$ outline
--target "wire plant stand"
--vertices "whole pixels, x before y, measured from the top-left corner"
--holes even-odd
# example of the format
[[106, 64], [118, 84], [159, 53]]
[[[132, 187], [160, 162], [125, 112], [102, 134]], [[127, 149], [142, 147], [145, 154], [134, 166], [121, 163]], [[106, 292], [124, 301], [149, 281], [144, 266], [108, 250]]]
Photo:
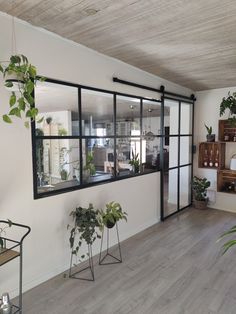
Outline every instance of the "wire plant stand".
[[[116, 227], [117, 243], [118, 247], [119, 257], [117, 257], [111, 254], [110, 251], [110, 232], [111, 228], [106, 228], [107, 230], [107, 245], [104, 256], [102, 257], [103, 246], [104, 238], [104, 230], [103, 228], [101, 240], [101, 244], [99, 258], [99, 265], [108, 265], [113, 264], [122, 263], [122, 258], [120, 242], [119, 237], [119, 233], [117, 221], [115, 225]], [[105, 262], [108, 257], [112, 258], [113, 261], [109, 262]]]
[[[11, 227], [17, 227], [19, 228], [26, 229], [26, 231], [19, 240], [11, 239], [5, 236], [1, 236], [1, 237], [6, 243], [6, 248], [2, 249], [0, 252], [0, 267], [18, 257], [19, 257], [19, 299], [18, 304], [12, 304], [12, 314], [18, 313], [22, 314], [23, 313], [22, 306], [22, 289], [23, 261], [23, 242], [27, 235], [30, 233], [31, 229], [29, 226], [13, 222], [11, 222]], [[9, 221], [4, 220], [0, 220], [0, 224], [9, 224]]]
[[[95, 280], [94, 269], [93, 257], [92, 250], [92, 246], [90, 243], [88, 246], [88, 266], [78, 270], [72, 270], [75, 268], [79, 269], [79, 266], [75, 265], [73, 265], [73, 256], [76, 254], [73, 254], [73, 248], [72, 248], [70, 264], [69, 274], [69, 278], [82, 280], [87, 281], [93, 281]], [[80, 277], [81, 273], [85, 272], [86, 270], [90, 270], [91, 274], [91, 278]]]

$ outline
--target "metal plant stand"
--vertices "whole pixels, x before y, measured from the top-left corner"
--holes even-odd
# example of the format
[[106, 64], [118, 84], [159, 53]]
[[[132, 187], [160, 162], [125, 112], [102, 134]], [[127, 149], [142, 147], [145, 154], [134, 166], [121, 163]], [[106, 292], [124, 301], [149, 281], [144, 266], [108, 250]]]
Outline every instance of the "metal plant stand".
[[[2, 266], [7, 263], [18, 257], [19, 257], [19, 300], [18, 305], [14, 304], [12, 304], [12, 314], [18, 313], [22, 314], [23, 313], [22, 306], [22, 283], [23, 261], [23, 241], [28, 234], [30, 233], [31, 229], [29, 226], [24, 225], [12, 222], [11, 227], [16, 227], [23, 228], [27, 230], [21, 238], [20, 240], [9, 239], [9, 238], [1, 236], [1, 237], [5, 242], [6, 240], [6, 248], [2, 249], [0, 252], [0, 266]], [[4, 220], [0, 220], [0, 224], [9, 224], [9, 222]]]
[[[106, 265], [113, 264], [122, 263], [122, 259], [120, 242], [119, 237], [118, 225], [116, 221], [115, 227], [116, 225], [117, 242], [118, 240], [117, 246], [118, 244], [119, 257], [117, 257], [113, 255], [109, 252], [110, 247], [109, 244], [109, 238], [110, 228], [107, 228], [107, 246], [105, 255], [102, 258], [102, 253], [104, 234], [104, 228], [103, 230], [101, 240], [101, 244], [99, 258], [99, 265]], [[106, 262], [107, 257], [110, 257], [114, 260], [111, 262]]]
[[[89, 281], [93, 281], [95, 280], [94, 271], [93, 257], [92, 252], [92, 246], [90, 243], [88, 246], [88, 266], [73, 272], [72, 269], [77, 266], [74, 266], [72, 265], [73, 261], [73, 249], [72, 247], [71, 256], [70, 267], [69, 274], [69, 278], [77, 279], [82, 280]], [[91, 273], [91, 278], [86, 278], [78, 276], [83, 272], [89, 269]]]

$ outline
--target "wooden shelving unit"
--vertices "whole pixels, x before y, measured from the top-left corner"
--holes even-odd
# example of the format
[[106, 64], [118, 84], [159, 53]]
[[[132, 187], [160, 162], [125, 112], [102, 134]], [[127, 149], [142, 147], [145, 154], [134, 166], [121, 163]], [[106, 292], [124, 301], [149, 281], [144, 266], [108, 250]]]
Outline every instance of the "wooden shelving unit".
[[4, 251], [0, 251], [0, 266], [1, 266], [15, 258], [19, 256], [20, 254], [19, 252], [9, 249], [5, 249]]
[[[232, 142], [236, 143], [236, 141], [233, 140], [236, 134], [236, 127], [231, 124], [228, 120], [219, 120], [219, 136], [219, 141], [224, 142]], [[228, 135], [229, 137], [229, 139], [227, 140], [225, 140], [225, 135]]]
[[[213, 169], [217, 171], [217, 191], [220, 192], [228, 193], [232, 194], [236, 194], [236, 170], [225, 169], [225, 155], [226, 147], [227, 143], [236, 144], [236, 141], [234, 141], [236, 134], [236, 127], [227, 120], [219, 120], [219, 133], [218, 131], [219, 142], [204, 142], [199, 144], [199, 153], [198, 164], [199, 168]], [[213, 152], [212, 155], [215, 156], [217, 149], [219, 153], [219, 167], [204, 167], [204, 157], [206, 150], [209, 157], [211, 151]], [[228, 140], [227, 138], [228, 135]]]
[[217, 176], [217, 191], [220, 192], [231, 193], [236, 193], [236, 171], [228, 169], [226, 169], [218, 171]]
[[[218, 170], [219, 169], [224, 169], [225, 165], [225, 143], [217, 142], [203, 142], [199, 144], [199, 151], [198, 166], [199, 168], [214, 169]], [[213, 157], [216, 156], [217, 152], [218, 149], [218, 167], [212, 166], [213, 167], [208, 166], [204, 166], [204, 157], [206, 150], [209, 157], [212, 150], [212, 153]]]

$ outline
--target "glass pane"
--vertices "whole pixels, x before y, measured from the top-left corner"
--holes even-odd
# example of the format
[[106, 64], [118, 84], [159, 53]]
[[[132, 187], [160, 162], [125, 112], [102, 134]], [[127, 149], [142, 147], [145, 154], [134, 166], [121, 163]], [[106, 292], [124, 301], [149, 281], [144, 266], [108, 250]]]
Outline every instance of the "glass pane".
[[149, 140], [143, 139], [142, 144], [143, 154], [142, 159], [142, 163], [143, 167], [142, 168], [143, 172], [149, 172], [155, 170], [160, 170], [160, 138], [155, 137], [153, 140]]
[[82, 134], [89, 136], [107, 136], [114, 135], [114, 115], [113, 94], [104, 93], [91, 90], [81, 89], [81, 98], [82, 120]]
[[180, 165], [183, 165], [188, 164], [192, 162], [192, 137], [186, 136], [182, 136], [184, 137], [180, 137]]
[[83, 165], [83, 183], [89, 183], [101, 181], [109, 179], [114, 175], [114, 140], [112, 139], [102, 138], [98, 139], [97, 137], [93, 139], [86, 139], [82, 140]]
[[170, 135], [174, 135], [178, 134], [179, 128], [178, 122], [179, 118], [179, 103], [175, 101], [165, 100], [164, 107], [164, 128], [169, 127], [169, 133]]
[[180, 171], [180, 209], [184, 207], [189, 205], [191, 202], [191, 166], [187, 166], [179, 169]]
[[[178, 166], [178, 137], [169, 137], [169, 153], [168, 157], [169, 161], [169, 168]], [[168, 149], [165, 150], [168, 151]], [[167, 165], [167, 160], [166, 163]], [[167, 156], [166, 157], [167, 159]]]
[[53, 190], [57, 190], [74, 186], [79, 184], [80, 180], [79, 175], [79, 140], [75, 139], [55, 139], [51, 140], [47, 139], [42, 140], [38, 139], [40, 140], [36, 140], [36, 157], [37, 179], [38, 193], [40, 193]]
[[178, 196], [177, 197], [178, 188], [177, 190], [178, 182], [178, 176], [177, 178], [178, 173], [178, 169], [174, 169], [167, 172], [164, 172], [164, 215], [165, 217], [177, 211], [177, 202]]
[[36, 123], [36, 135], [52, 135], [56, 136], [77, 135], [79, 134], [78, 97], [78, 90], [77, 88], [64, 85], [46, 82], [38, 82], [35, 91], [35, 102], [36, 106], [39, 110], [39, 118], [44, 117], [44, 121], [40, 123]]
[[156, 102], [143, 100], [143, 122], [142, 120], [143, 127], [143, 135], [147, 135], [147, 136], [151, 134], [156, 135], [160, 135], [161, 133], [161, 104]]
[[185, 103], [182, 102], [181, 105], [181, 116], [180, 133], [183, 134], [192, 134], [192, 106], [194, 105]]
[[117, 135], [124, 136], [136, 135], [140, 134], [140, 100], [136, 98], [117, 96], [116, 105], [116, 121], [117, 119], [116, 127], [116, 131]]
[[140, 138], [117, 138], [117, 145], [116, 149], [117, 159], [117, 176], [127, 175], [132, 174], [139, 173], [140, 167]]

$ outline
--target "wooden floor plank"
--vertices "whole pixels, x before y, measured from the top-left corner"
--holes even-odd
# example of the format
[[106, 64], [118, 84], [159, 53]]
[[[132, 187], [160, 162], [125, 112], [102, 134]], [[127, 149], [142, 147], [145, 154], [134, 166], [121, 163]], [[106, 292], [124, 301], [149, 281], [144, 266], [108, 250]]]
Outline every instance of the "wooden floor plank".
[[195, 209], [189, 209], [169, 219], [165, 222], [156, 225], [127, 240], [122, 243], [123, 263], [115, 265], [101, 266], [95, 265], [95, 272], [96, 279], [95, 283], [64, 278], [62, 274], [31, 290], [24, 294], [24, 314], [39, 314], [43, 313], [68, 314], [72, 313], [81, 314], [161, 314], [235, 314], [236, 302], [236, 249], [233, 249], [225, 255], [221, 256], [221, 243], [215, 243], [219, 236], [231, 226], [236, 225], [236, 214], [215, 210], [200, 211]]

